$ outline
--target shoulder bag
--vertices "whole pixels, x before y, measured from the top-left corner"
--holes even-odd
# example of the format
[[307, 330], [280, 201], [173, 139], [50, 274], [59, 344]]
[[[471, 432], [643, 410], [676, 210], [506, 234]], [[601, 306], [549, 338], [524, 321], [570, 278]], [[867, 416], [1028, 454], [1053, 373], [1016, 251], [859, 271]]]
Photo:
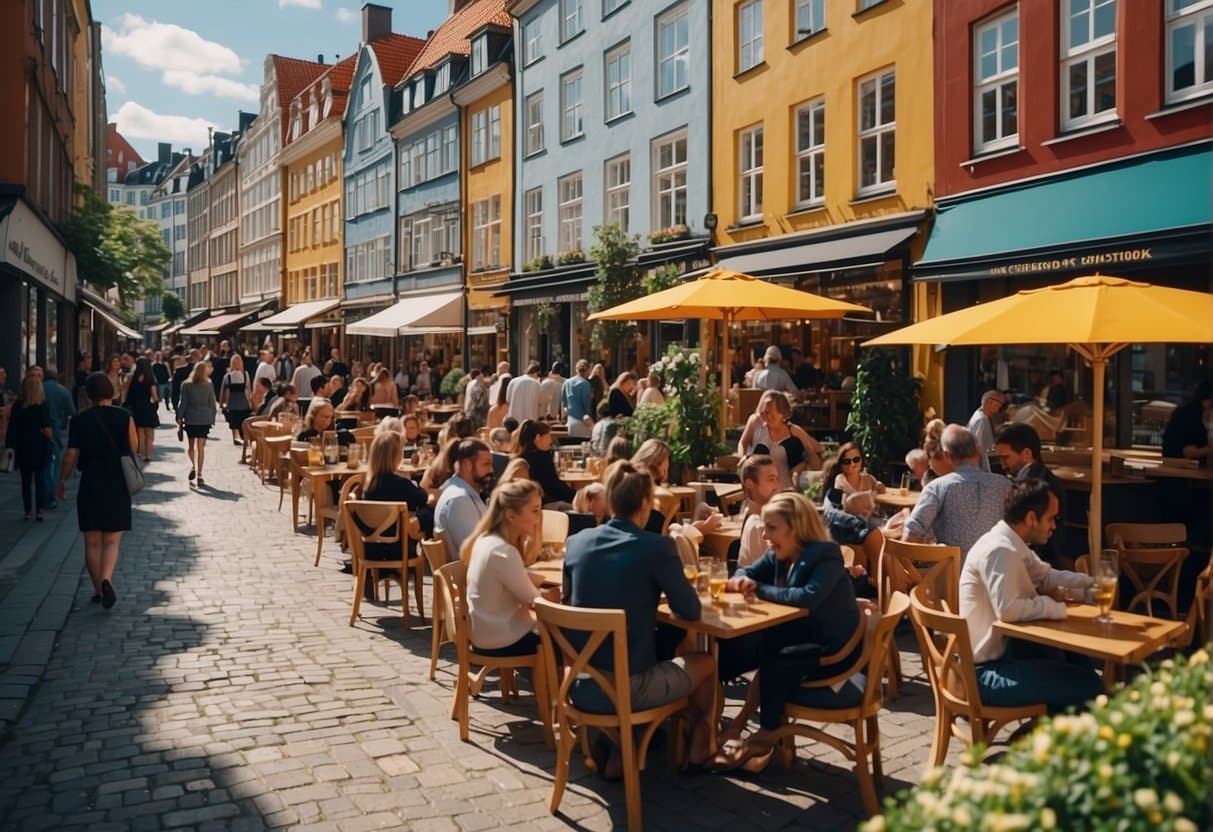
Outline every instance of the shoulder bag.
[[133, 496], [141, 491], [145, 484], [142, 472], [137, 461], [132, 453], [123, 454], [119, 452], [116, 444], [106, 426], [102, 424], [100, 428], [111, 448], [118, 454], [125, 486], [129, 496]]

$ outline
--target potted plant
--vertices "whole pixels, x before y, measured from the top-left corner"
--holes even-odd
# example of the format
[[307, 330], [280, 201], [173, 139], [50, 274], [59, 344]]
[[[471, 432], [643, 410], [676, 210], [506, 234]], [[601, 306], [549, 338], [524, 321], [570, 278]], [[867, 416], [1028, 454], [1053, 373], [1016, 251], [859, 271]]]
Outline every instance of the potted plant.
[[574, 249], [558, 254], [557, 264], [563, 266], [584, 263], [586, 259], [584, 252], [579, 249]]
[[853, 440], [863, 449], [869, 468], [876, 477], [888, 477], [890, 463], [900, 460], [917, 442], [923, 421], [918, 405], [918, 395], [921, 385], [899, 361], [897, 353], [889, 350], [871, 350], [859, 364], [846, 427]]
[[461, 368], [457, 367], [452, 367], [443, 377], [440, 383], [439, 390], [440, 395], [445, 399], [452, 401], [456, 400], [460, 392], [460, 383], [465, 374]]
[[697, 350], [671, 345], [666, 355], [650, 365], [650, 371], [659, 377], [671, 411], [670, 441], [673, 463], [692, 468], [712, 463], [727, 448], [719, 441], [718, 422], [720, 407], [720, 392], [715, 383], [701, 381], [701, 356]]

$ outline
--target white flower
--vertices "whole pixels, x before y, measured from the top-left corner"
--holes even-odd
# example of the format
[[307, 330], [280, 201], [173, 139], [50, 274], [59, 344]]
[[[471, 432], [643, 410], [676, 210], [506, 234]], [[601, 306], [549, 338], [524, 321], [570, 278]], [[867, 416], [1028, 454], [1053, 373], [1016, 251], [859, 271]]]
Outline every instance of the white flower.
[[1134, 790], [1133, 797], [1134, 803], [1139, 807], [1145, 810], [1155, 807], [1158, 803], [1158, 798], [1157, 794], [1153, 789], [1145, 788]]
[[1187, 818], [1183, 817], [1179, 817], [1174, 820], [1173, 829], [1174, 827], [1175, 832], [1198, 832], [1198, 829], [1194, 822]]
[[1168, 791], [1163, 800], [1163, 804], [1166, 809], [1173, 814], [1177, 814], [1183, 810], [1183, 803], [1181, 798], [1173, 792]]
[[1174, 724], [1178, 727], [1183, 728], [1195, 722], [1196, 717], [1193, 711], [1185, 709], [1177, 712], [1174, 716]]
[[1047, 830], [1054, 829], [1057, 821], [1055, 811], [1048, 807], [1042, 809], [1040, 817], [1040, 827]]

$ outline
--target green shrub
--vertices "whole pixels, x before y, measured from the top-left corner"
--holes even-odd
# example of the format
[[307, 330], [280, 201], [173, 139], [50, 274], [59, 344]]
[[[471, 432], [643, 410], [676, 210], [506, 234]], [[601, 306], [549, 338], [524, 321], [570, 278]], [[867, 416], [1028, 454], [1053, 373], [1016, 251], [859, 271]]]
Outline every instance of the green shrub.
[[463, 370], [458, 367], [453, 367], [445, 374], [440, 383], [440, 394], [445, 397], [454, 398], [458, 396], [460, 391], [460, 382], [465, 375]]
[[980, 764], [979, 752], [967, 752], [965, 765], [952, 770], [936, 769], [927, 774], [915, 790], [886, 801], [886, 813], [861, 825], [863, 832], [967, 831], [979, 828], [991, 832], [1018, 830], [1196, 832], [1213, 828], [1209, 744], [1213, 705], [1209, 704], [1211, 678], [1207, 652], [1199, 650], [1187, 660], [1165, 661], [1110, 697], [1100, 695], [1087, 712], [1045, 720], [1031, 734], [1015, 744], [998, 763]]

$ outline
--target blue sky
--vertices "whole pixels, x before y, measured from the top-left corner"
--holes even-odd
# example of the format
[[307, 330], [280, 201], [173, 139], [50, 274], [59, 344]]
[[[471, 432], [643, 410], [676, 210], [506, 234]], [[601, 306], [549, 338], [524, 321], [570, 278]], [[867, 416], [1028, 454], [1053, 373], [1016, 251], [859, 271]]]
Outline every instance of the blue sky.
[[[361, 31], [360, 0], [121, 0], [92, 0], [92, 12], [103, 25], [103, 61], [107, 82], [108, 117], [145, 158], [153, 158], [157, 141], [170, 141], [176, 150], [189, 145], [196, 153], [205, 144], [208, 125], [225, 130], [235, 127], [237, 110], [256, 111], [265, 55], [272, 53], [312, 60], [322, 52], [327, 62], [350, 55], [358, 47]], [[393, 31], [422, 37], [446, 18], [449, 0], [376, 0], [393, 9]]]

